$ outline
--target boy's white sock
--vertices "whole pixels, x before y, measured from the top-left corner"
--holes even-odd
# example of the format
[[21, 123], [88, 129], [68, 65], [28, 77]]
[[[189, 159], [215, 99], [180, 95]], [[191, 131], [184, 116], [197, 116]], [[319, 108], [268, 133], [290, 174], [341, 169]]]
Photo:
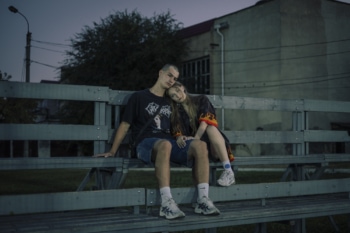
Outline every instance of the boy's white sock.
[[198, 191], [198, 199], [200, 199], [205, 196], [208, 197], [209, 195], [208, 196], [209, 192], [209, 184], [207, 183], [201, 183], [197, 185]]

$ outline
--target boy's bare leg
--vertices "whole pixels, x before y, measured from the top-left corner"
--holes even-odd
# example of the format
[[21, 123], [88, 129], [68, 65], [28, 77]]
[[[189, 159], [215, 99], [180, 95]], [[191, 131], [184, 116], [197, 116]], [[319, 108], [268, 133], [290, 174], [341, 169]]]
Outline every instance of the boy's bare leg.
[[172, 147], [170, 142], [166, 140], [160, 140], [155, 143], [152, 156], [152, 160], [155, 161], [155, 171], [156, 177], [158, 181], [159, 188], [166, 187], [170, 187], [170, 159], [171, 149]]
[[173, 219], [185, 217], [185, 213], [180, 210], [174, 200], [173, 200], [170, 188], [170, 157], [172, 146], [170, 142], [166, 140], [160, 140], [155, 143], [153, 150], [152, 158], [155, 163], [155, 171], [156, 177], [158, 181], [159, 189], [161, 197], [161, 206], [159, 211], [159, 215], [168, 219]]
[[209, 198], [209, 163], [208, 152], [207, 147], [205, 142], [198, 140], [193, 140], [191, 143], [190, 148], [188, 152], [189, 153], [189, 157], [194, 159], [194, 175], [197, 180], [197, 184], [198, 195], [197, 202], [195, 208], [195, 213], [206, 215], [216, 215], [220, 214], [220, 212]]

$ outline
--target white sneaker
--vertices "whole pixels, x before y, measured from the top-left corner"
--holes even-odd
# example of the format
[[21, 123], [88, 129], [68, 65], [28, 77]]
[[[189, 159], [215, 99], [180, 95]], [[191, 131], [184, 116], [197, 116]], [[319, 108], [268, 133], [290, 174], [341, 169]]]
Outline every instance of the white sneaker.
[[167, 219], [174, 219], [178, 218], [185, 217], [185, 213], [180, 210], [175, 202], [171, 197], [167, 202], [161, 205], [159, 214], [161, 217], [165, 217]]
[[229, 186], [235, 183], [235, 179], [233, 171], [229, 170], [224, 170], [220, 177], [217, 181], [217, 183], [221, 186]]
[[197, 200], [196, 206], [194, 211], [198, 214], [209, 215], [219, 215], [220, 213], [220, 212], [215, 206], [211, 200], [207, 197], [204, 197], [199, 200]]

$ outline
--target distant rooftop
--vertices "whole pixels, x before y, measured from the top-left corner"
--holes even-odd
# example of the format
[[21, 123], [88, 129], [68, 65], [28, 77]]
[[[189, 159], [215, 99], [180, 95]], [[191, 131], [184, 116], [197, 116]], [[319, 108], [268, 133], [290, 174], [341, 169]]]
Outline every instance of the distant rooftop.
[[59, 81], [49, 80], [41, 80], [40, 83], [53, 84], [60, 84], [60, 82]]
[[179, 35], [182, 39], [194, 36], [210, 31], [213, 26], [214, 22], [216, 18], [209, 20], [204, 22], [187, 27], [179, 31]]

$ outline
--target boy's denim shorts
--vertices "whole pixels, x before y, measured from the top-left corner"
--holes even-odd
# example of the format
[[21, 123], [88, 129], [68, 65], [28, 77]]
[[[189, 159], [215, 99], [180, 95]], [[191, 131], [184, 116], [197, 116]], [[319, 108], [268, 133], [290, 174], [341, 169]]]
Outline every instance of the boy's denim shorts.
[[137, 154], [137, 158], [141, 160], [145, 163], [147, 164], [154, 165], [154, 162], [151, 160], [153, 147], [155, 143], [159, 140], [167, 140], [171, 143], [172, 147], [170, 161], [177, 164], [189, 167], [193, 167], [193, 160], [189, 160], [188, 158], [188, 154], [187, 153], [192, 140], [188, 140], [185, 147], [181, 148], [177, 145], [176, 140], [163, 139], [159, 138], [145, 138], [137, 145], [136, 150]]

